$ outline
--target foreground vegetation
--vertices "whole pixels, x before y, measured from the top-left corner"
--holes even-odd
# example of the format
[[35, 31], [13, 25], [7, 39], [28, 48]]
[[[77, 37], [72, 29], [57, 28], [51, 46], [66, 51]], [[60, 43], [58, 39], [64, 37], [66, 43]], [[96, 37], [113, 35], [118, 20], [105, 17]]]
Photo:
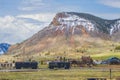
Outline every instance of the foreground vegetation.
[[[87, 78], [92, 78], [90, 77], [98, 78], [102, 77], [100, 78], [107, 78], [109, 80], [110, 77], [109, 76], [110, 72], [109, 74], [109, 70], [107, 71], [102, 70], [100, 71], [96, 71], [89, 69], [82, 69], [84, 70], [80, 69], [72, 69], [68, 70], [40, 70], [36, 72], [0, 72], [0, 80], [87, 80]], [[120, 76], [120, 72], [118, 71], [114, 71], [116, 72], [112, 72], [112, 80], [115, 80], [115, 78]]]

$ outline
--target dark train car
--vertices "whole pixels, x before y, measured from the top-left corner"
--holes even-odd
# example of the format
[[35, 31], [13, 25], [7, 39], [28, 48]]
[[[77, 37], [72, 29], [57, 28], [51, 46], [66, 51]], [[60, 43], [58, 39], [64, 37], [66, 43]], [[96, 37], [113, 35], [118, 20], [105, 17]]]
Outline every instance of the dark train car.
[[36, 62], [17, 62], [16, 61], [15, 66], [16, 69], [27, 68], [37, 69], [38, 67], [38, 63]]
[[70, 62], [49, 62], [49, 68], [48, 66], [49, 69], [60, 68], [69, 69], [70, 67]]

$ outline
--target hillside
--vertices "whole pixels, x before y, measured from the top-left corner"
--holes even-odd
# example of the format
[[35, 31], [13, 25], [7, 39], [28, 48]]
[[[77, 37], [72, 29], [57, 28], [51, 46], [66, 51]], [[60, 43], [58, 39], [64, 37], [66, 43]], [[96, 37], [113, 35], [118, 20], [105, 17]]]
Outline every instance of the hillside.
[[106, 20], [92, 15], [83, 13], [67, 12], [61, 12], [63, 13], [59, 13], [54, 17], [52, 22], [46, 27], [37, 33], [35, 34], [30, 38], [21, 43], [11, 46], [8, 53], [17, 56], [24, 56], [26, 55], [30, 57], [31, 58], [34, 56], [38, 57], [39, 56], [58, 56], [62, 55], [67, 56], [88, 55], [93, 54], [99, 54], [104, 52], [111, 51], [109, 50], [115, 47], [111, 45], [117, 41], [118, 43], [120, 40], [119, 33], [120, 35], [120, 19], [112, 20]]

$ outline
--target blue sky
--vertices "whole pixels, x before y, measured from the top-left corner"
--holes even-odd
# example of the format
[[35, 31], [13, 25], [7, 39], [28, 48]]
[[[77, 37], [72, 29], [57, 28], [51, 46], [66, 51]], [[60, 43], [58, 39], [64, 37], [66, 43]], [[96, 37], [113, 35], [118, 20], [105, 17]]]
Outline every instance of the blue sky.
[[88, 13], [107, 19], [113, 19], [120, 18], [120, 0], [0, 0], [0, 37], [0, 43], [3, 42], [11, 43], [12, 44], [20, 42], [28, 38], [43, 28], [48, 25], [55, 15], [56, 13], [61, 12], [73, 12]]
[[[0, 0], [0, 16], [13, 15], [13, 16], [26, 14], [30, 14], [45, 13], [56, 13], [65, 11], [80, 12], [85, 13], [89, 13], [105, 18], [109, 19], [113, 19], [118, 17], [119, 18], [120, 14], [119, 16], [120, 10], [120, 0]], [[109, 14], [108, 15], [108, 16], [105, 15]], [[114, 16], [109, 16], [112, 15]]]

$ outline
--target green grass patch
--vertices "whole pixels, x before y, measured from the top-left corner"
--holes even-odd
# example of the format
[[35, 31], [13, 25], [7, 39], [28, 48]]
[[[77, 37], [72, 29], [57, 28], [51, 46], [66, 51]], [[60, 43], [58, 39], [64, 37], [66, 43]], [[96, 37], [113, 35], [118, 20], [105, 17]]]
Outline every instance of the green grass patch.
[[[0, 80], [85, 80], [90, 77], [95, 77], [95, 78], [99, 77], [100, 79], [100, 77], [109, 78], [109, 71], [102, 71], [86, 70], [76, 69], [72, 69], [70, 70], [40, 70], [37, 72], [0, 72]], [[118, 71], [114, 72], [112, 72], [112, 78], [115, 78], [120, 76], [120, 72]]]

